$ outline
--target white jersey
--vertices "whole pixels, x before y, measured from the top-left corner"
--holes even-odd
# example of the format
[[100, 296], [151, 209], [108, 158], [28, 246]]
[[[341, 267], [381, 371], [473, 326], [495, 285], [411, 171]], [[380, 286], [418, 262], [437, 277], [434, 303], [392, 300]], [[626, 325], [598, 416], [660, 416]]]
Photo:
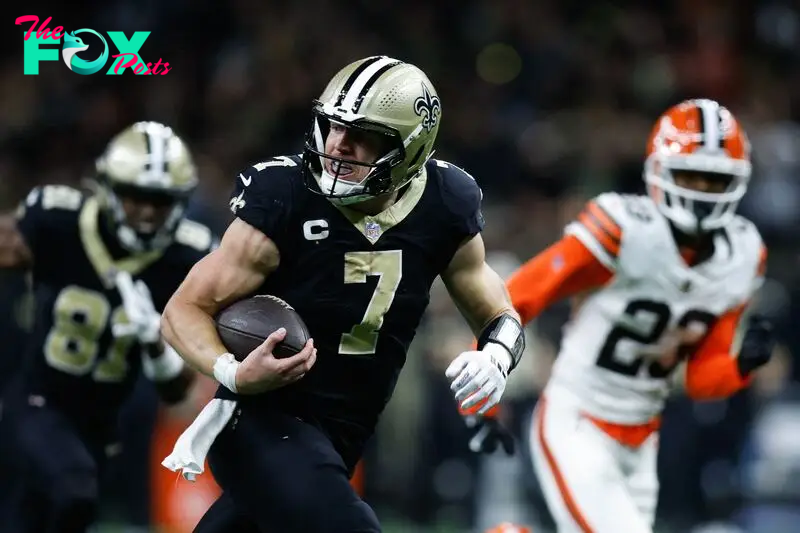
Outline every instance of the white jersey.
[[609, 283], [586, 298], [566, 327], [562, 345], [545, 393], [551, 401], [571, 402], [586, 414], [610, 422], [624, 424], [642, 424], [660, 414], [669, 391], [668, 374], [654, 359], [665, 350], [663, 346], [684, 328], [703, 328], [706, 332], [720, 316], [749, 302], [762, 280], [759, 270], [763, 245], [757, 228], [745, 218], [737, 217], [714, 237], [713, 256], [694, 267], [688, 267], [682, 258], [667, 221], [649, 197], [606, 193], [595, 198], [590, 209], [616, 230], [597, 238], [600, 221], [591, 228], [593, 215], [569, 224], [565, 231], [579, 239], [614, 275]]

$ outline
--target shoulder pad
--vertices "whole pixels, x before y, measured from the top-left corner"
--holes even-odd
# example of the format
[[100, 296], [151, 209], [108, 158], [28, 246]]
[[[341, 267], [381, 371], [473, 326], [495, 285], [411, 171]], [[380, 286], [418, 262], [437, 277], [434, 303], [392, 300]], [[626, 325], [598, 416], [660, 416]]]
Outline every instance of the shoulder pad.
[[575, 221], [567, 225], [565, 229], [565, 234], [574, 235], [586, 246], [601, 263], [611, 270], [615, 270], [623, 235], [623, 227], [619, 214], [623, 207], [622, 197], [614, 193], [604, 193], [588, 201]]
[[468, 172], [457, 166], [443, 160], [431, 159], [426, 166], [430, 179], [437, 179], [445, 208], [454, 216], [456, 223], [466, 234], [471, 235], [478, 233], [483, 229], [484, 222], [481, 210], [481, 204], [483, 197], [482, 191], [476, 181]]
[[300, 176], [301, 162], [297, 156], [279, 156], [269, 160], [257, 163], [240, 172], [235, 178], [234, 189], [229, 201], [230, 210], [236, 216], [273, 239], [285, 229], [289, 216], [297, 197], [305, 187]]
[[753, 281], [751, 293], [756, 291], [763, 283], [767, 268], [767, 260], [768, 252], [759, 231], [753, 222], [742, 216], [737, 215], [727, 228], [734, 254], [744, 263], [743, 268], [750, 274]]
[[295, 157], [285, 156], [278, 156], [269, 160], [256, 163], [240, 172], [236, 178], [233, 194], [229, 202], [230, 209], [235, 215], [239, 215], [238, 210], [247, 206], [248, 198], [254, 194], [258, 195], [260, 191], [270, 191], [277, 187], [285, 186], [285, 182], [296, 171], [300, 164]]
[[251, 168], [255, 169], [258, 173], [265, 171], [269, 172], [269, 169], [291, 168], [300, 166], [301, 162], [297, 156], [277, 156], [272, 159], [254, 164]]
[[736, 215], [726, 229], [727, 229], [731, 238], [743, 247], [743, 253], [749, 253], [755, 250], [759, 250], [763, 242], [759, 231], [753, 222], [740, 215]]
[[461, 167], [448, 161], [432, 158], [425, 166], [430, 170], [431, 167], [436, 168], [444, 176], [460, 177], [462, 179], [468, 180], [472, 182], [477, 182], [471, 174]]
[[655, 231], [660, 219], [656, 207], [647, 196], [626, 195], [610, 192], [598, 195], [588, 202], [575, 221], [566, 226], [565, 232], [578, 238], [595, 256], [600, 262], [613, 271], [618, 268], [624, 244], [636, 236], [648, 232], [641, 232], [643, 228], [652, 227]]
[[614, 194], [614, 196], [619, 199], [619, 208], [613, 213], [623, 224], [629, 227], [633, 225], [647, 224], [655, 222], [657, 223], [663, 221], [663, 216], [660, 214], [656, 205], [650, 197], [641, 195], [621, 194]]
[[187, 219], [183, 219], [179, 224], [175, 234], [175, 241], [180, 244], [201, 252], [208, 252], [213, 248], [214, 238], [210, 229], [206, 226], [195, 221]]
[[84, 193], [77, 189], [64, 185], [46, 185], [32, 189], [26, 198], [23, 204], [25, 208], [31, 208], [37, 206], [44, 210], [49, 210], [53, 209], [57, 210], [78, 211], [82, 205], [85, 197]]
[[613, 192], [609, 192], [598, 195], [588, 203], [595, 202], [605, 211], [618, 223], [624, 228], [629, 228], [635, 225], [645, 223], [650, 223], [657, 219], [660, 215], [653, 201], [648, 196], [637, 195], [621, 194]]
[[79, 216], [86, 197], [82, 191], [65, 185], [48, 185], [34, 188], [20, 204], [15, 214], [17, 219], [17, 227], [34, 255], [41, 258], [40, 254], [47, 253], [47, 243], [77, 232]]
[[52, 220], [54, 226], [59, 226], [69, 219], [77, 217], [86, 197], [85, 193], [77, 189], [64, 185], [47, 185], [36, 187], [31, 190], [23, 201], [19, 204], [15, 213], [16, 218], [21, 221], [27, 219]]

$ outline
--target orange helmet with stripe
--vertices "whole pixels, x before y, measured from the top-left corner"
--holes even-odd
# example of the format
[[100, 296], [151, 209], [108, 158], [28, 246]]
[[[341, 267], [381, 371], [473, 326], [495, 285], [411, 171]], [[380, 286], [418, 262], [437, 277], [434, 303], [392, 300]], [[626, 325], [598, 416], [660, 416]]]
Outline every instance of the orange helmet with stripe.
[[[658, 119], [648, 141], [644, 175], [650, 196], [655, 200], [661, 212], [681, 231], [694, 234], [723, 227], [732, 219], [740, 201], [747, 189], [751, 173], [750, 144], [740, 124], [730, 111], [715, 101], [706, 99], [696, 99], [685, 101], [669, 109]], [[680, 186], [675, 179], [675, 172], [699, 173], [726, 180], [727, 186], [723, 192], [707, 192]]]
[[517, 525], [508, 522], [504, 522], [486, 531], [485, 533], [532, 533], [531, 529], [525, 526]]

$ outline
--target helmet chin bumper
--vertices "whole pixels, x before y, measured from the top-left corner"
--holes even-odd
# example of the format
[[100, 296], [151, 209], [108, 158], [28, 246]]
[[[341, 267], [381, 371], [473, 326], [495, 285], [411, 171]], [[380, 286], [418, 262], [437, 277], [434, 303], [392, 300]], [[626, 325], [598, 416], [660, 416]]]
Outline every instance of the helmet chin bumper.
[[317, 183], [322, 194], [328, 197], [331, 201], [340, 205], [346, 205], [366, 200], [372, 197], [364, 191], [364, 187], [363, 183], [366, 179], [358, 183], [353, 183], [338, 179], [338, 177], [331, 174], [324, 167], [318, 176]]

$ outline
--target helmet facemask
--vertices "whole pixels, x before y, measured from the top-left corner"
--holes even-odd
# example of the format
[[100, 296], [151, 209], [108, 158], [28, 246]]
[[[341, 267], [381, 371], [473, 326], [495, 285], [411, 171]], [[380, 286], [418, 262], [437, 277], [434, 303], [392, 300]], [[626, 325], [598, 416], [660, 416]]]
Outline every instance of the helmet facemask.
[[[149, 190], [134, 186], [118, 185], [111, 186], [107, 180], [102, 180], [102, 192], [110, 218], [108, 222], [113, 233], [124, 248], [132, 252], [139, 253], [164, 249], [172, 243], [177, 228], [185, 213], [188, 198], [183, 195], [169, 193], [157, 190]], [[165, 215], [153, 224], [152, 228], [139, 225], [131, 222], [123, 206], [124, 199], [129, 199], [138, 204], [149, 204], [156, 209], [168, 209]]]
[[[700, 154], [663, 156], [653, 154], [647, 160], [645, 166], [645, 178], [649, 193], [654, 199], [661, 213], [667, 218], [681, 231], [690, 235], [698, 235], [710, 232], [728, 225], [735, 215], [740, 201], [746, 192], [750, 174], [750, 165], [748, 161], [736, 160], [723, 156], [716, 156]], [[726, 188], [721, 192], [710, 192], [697, 190], [679, 185], [676, 179], [682, 173], [697, 175], [711, 182], [723, 182]]]
[[[393, 186], [392, 171], [405, 159], [405, 149], [398, 131], [384, 125], [362, 119], [345, 121], [342, 117], [334, 116], [324, 113], [318, 102], [314, 107], [312, 123], [306, 137], [303, 158], [303, 172], [306, 186], [315, 193], [320, 194], [341, 205], [356, 203], [397, 190], [398, 186]], [[327, 154], [325, 144], [333, 124], [349, 129], [347, 135], [360, 136], [371, 136], [380, 147], [375, 162], [365, 162]], [[347, 178], [352, 173], [363, 172], [363, 169], [368, 169], [365, 176], [357, 182]]]

